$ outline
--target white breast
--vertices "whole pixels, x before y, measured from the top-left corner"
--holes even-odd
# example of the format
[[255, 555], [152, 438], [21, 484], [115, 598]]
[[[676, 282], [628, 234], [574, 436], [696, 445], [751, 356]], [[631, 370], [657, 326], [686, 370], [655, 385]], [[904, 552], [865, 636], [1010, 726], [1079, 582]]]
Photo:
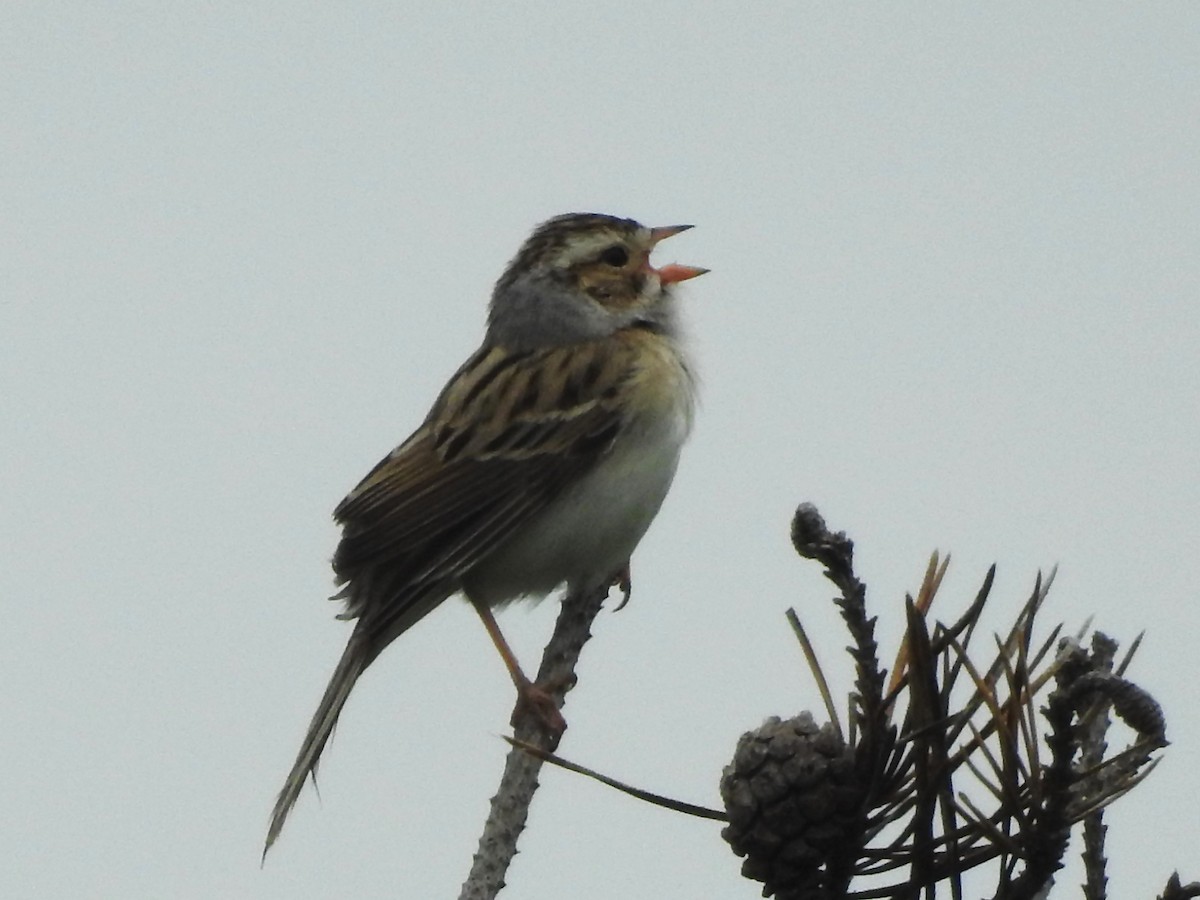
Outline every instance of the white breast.
[[523, 596], [541, 597], [565, 583], [575, 589], [591, 587], [609, 580], [627, 561], [655, 517], [673, 480], [682, 446], [692, 427], [693, 382], [681, 359], [672, 352], [670, 383], [657, 382], [654, 401], [623, 431], [608, 456], [517, 535], [465, 578], [465, 590], [475, 599], [495, 606]]

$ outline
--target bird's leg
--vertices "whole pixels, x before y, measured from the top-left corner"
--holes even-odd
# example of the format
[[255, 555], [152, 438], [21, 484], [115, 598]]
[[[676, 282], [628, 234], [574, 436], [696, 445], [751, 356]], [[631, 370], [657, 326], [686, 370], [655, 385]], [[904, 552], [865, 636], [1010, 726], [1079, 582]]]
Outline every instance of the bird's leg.
[[619, 611], [625, 607], [629, 601], [632, 587], [631, 578], [630, 561], [626, 560], [622, 567], [613, 575], [612, 580], [610, 584], [619, 588], [624, 596], [621, 601], [614, 609], [614, 611]]
[[550, 733], [555, 745], [566, 728], [566, 722], [553, 698], [547, 690], [530, 680], [524, 673], [510, 646], [504, 637], [490, 608], [485, 604], [470, 600], [505, 664], [516, 688], [518, 696], [510, 724], [516, 726], [518, 719], [527, 714], [533, 714]]

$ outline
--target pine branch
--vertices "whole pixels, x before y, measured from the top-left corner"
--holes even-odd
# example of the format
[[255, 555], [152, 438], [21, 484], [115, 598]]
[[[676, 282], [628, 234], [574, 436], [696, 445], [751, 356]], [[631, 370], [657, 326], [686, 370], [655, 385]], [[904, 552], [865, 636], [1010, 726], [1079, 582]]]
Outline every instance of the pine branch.
[[[498, 789], [491, 801], [490, 809], [469, 874], [461, 889], [459, 900], [493, 900], [504, 886], [507, 870], [517, 851], [517, 842], [525, 826], [531, 801], [538, 786], [538, 776], [543, 760], [513, 745], [508, 754]], [[553, 633], [545, 649], [536, 682], [550, 693], [558, 709], [563, 708], [566, 693], [576, 684], [575, 668], [583, 647], [591, 636], [591, 626], [609, 592], [607, 585], [587, 593], [569, 593], [563, 600]], [[535, 716], [524, 716], [514, 726], [514, 740], [551, 752], [555, 747], [557, 736], [549, 732]]]

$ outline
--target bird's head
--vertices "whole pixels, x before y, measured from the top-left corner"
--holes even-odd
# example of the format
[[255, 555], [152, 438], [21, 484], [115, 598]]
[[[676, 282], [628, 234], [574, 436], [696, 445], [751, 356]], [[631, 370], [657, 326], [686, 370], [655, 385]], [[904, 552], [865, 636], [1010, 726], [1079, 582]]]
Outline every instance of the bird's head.
[[671, 285], [704, 274], [708, 269], [674, 264], [654, 268], [649, 257], [657, 243], [692, 226], [646, 227], [633, 220], [598, 214], [573, 213], [554, 218], [535, 228], [495, 286], [489, 318], [489, 335], [496, 343], [541, 346], [597, 339], [637, 323], [673, 332], [674, 326]]

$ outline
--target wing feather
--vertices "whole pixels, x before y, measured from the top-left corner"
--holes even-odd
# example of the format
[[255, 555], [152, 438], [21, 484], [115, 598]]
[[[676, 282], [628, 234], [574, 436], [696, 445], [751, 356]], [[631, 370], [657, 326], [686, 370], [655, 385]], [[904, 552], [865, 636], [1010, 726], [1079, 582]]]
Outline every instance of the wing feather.
[[625, 425], [620, 389], [634, 376], [635, 357], [619, 342], [610, 341], [513, 354], [497, 346], [477, 352], [447, 385], [421, 428], [373, 469], [334, 511], [345, 532], [334, 556], [334, 568], [348, 603], [347, 616], [358, 617], [386, 642], [396, 637], [395, 622], [413, 623], [406, 607], [441, 582], [452, 593], [465, 573], [538, 513], [605, 456]]

